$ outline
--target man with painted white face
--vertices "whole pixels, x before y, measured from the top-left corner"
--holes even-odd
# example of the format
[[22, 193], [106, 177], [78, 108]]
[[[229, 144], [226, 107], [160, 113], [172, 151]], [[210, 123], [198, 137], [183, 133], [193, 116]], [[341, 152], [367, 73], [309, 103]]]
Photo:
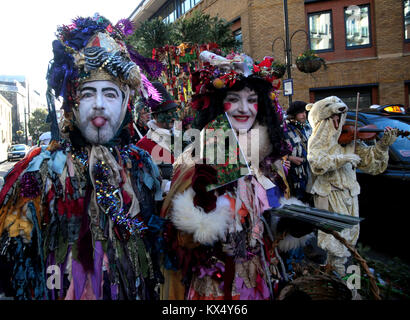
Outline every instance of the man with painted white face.
[[121, 91], [115, 83], [109, 81], [104, 80], [87, 82], [80, 88], [79, 96], [80, 106], [75, 112], [78, 122], [78, 126], [84, 137], [90, 142], [94, 144], [103, 144], [108, 142], [112, 138], [119, 128], [122, 120], [125, 114], [126, 109], [122, 107], [123, 96]]
[[[149, 154], [131, 143], [133, 128], [131, 107], [138, 95], [146, 92], [157, 93], [148, 80], [142, 81], [144, 75], [132, 59], [125, 41], [131, 24], [125, 19], [114, 26], [105, 18], [97, 15], [93, 17], [74, 19], [72, 25], [58, 27], [58, 39], [53, 42], [54, 59], [48, 71], [49, 99], [52, 91], [56, 97], [63, 97], [64, 117], [58, 127], [55, 121], [52, 126], [52, 140], [47, 149], [36, 148], [10, 172], [0, 193], [0, 237], [1, 267], [6, 266], [6, 272], [2, 275], [0, 293], [5, 292], [16, 299], [62, 299], [113, 300], [158, 299], [158, 285], [162, 278], [159, 263], [159, 231], [163, 222], [155, 213], [156, 202], [161, 199], [161, 179], [158, 168], [152, 160]], [[50, 116], [54, 114], [53, 106], [50, 102]]]

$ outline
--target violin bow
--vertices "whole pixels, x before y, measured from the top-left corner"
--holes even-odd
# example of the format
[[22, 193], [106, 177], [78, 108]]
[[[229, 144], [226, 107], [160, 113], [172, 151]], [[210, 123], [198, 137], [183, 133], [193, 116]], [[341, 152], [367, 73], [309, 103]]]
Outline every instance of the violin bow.
[[359, 102], [360, 96], [360, 92], [357, 92], [356, 108], [355, 115], [354, 132], [354, 137], [353, 141], [354, 145], [354, 154], [356, 150], [357, 129], [358, 120], [358, 116]]

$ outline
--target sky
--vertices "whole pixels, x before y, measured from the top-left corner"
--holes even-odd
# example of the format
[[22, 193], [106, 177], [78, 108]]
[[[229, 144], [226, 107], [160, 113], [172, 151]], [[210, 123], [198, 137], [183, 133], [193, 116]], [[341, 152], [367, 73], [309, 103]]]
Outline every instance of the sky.
[[128, 18], [138, 5], [141, 0], [68, 0], [64, 1], [58, 0], [16, 0], [12, 1], [2, 1], [0, 11], [0, 75], [23, 75], [28, 78], [33, 88], [45, 93], [46, 87], [46, 75], [48, 64], [52, 57], [52, 41], [56, 39], [55, 34], [58, 25], [71, 24], [72, 19], [79, 16], [92, 16], [97, 12], [108, 19], [115, 25], [121, 18]]

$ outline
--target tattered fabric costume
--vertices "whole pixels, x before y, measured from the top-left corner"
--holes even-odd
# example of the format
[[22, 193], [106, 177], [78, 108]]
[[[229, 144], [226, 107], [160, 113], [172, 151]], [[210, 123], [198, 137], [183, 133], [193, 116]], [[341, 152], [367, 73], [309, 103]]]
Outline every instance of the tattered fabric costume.
[[[155, 90], [137, 65], [139, 59], [131, 60], [130, 56], [138, 57], [123, 40], [133, 31], [128, 20], [122, 20], [115, 27], [103, 17], [97, 15], [92, 18], [76, 18], [72, 25], [59, 27], [57, 40], [53, 42], [54, 60], [48, 71], [49, 102], [54, 100], [50, 96], [52, 88], [56, 97], [63, 96], [64, 117], [58, 129], [56, 121], [52, 126], [52, 141], [48, 147], [37, 148], [15, 166], [5, 178], [5, 184], [0, 193], [0, 264], [3, 271], [0, 275], [0, 289], [7, 295], [19, 300], [34, 299], [158, 299], [158, 284], [162, 281], [159, 263], [160, 240], [159, 233], [163, 221], [155, 214], [155, 202], [162, 199], [160, 186], [161, 180], [158, 169], [148, 153], [129, 142], [133, 133], [132, 108], [136, 92], [142, 95], [156, 94]], [[78, 129], [78, 89], [82, 83], [99, 80], [112, 81], [122, 90], [122, 106], [119, 125], [111, 140], [104, 144], [90, 144]], [[50, 117], [56, 116], [53, 103], [49, 103]]]

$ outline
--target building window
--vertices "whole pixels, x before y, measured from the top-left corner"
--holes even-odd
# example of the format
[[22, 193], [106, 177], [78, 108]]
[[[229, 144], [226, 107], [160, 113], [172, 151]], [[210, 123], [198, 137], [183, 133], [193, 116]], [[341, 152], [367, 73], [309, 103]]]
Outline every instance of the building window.
[[238, 29], [234, 31], [233, 34], [234, 37], [237, 42], [237, 51], [241, 52], [242, 50], [243, 41], [242, 40], [242, 33], [241, 29]]
[[163, 21], [166, 23], [170, 23], [174, 22], [177, 18], [177, 12], [174, 1], [171, 1], [168, 3], [156, 13], [153, 17], [157, 17], [158, 16], [163, 17]]
[[195, 4], [194, 5], [194, 0], [181, 0], [181, 14], [184, 14], [190, 10]]
[[404, 0], [404, 36], [406, 41], [410, 41], [410, 0]]
[[355, 110], [356, 108], [357, 92], [360, 92], [359, 106], [359, 110], [367, 109], [373, 104], [377, 103], [376, 99], [378, 93], [378, 89], [377, 85], [351, 86], [342, 87], [320, 88], [313, 88], [309, 90], [313, 93], [314, 101], [317, 101], [333, 95], [338, 97], [348, 106], [350, 110]]
[[370, 8], [368, 4], [363, 6], [350, 6], [344, 9], [344, 13], [345, 23], [346, 45], [347, 48], [355, 48], [362, 47], [371, 46], [370, 27]]
[[309, 42], [311, 50], [320, 51], [333, 51], [332, 18], [331, 11], [326, 12], [312, 13], [308, 15], [309, 29]]

